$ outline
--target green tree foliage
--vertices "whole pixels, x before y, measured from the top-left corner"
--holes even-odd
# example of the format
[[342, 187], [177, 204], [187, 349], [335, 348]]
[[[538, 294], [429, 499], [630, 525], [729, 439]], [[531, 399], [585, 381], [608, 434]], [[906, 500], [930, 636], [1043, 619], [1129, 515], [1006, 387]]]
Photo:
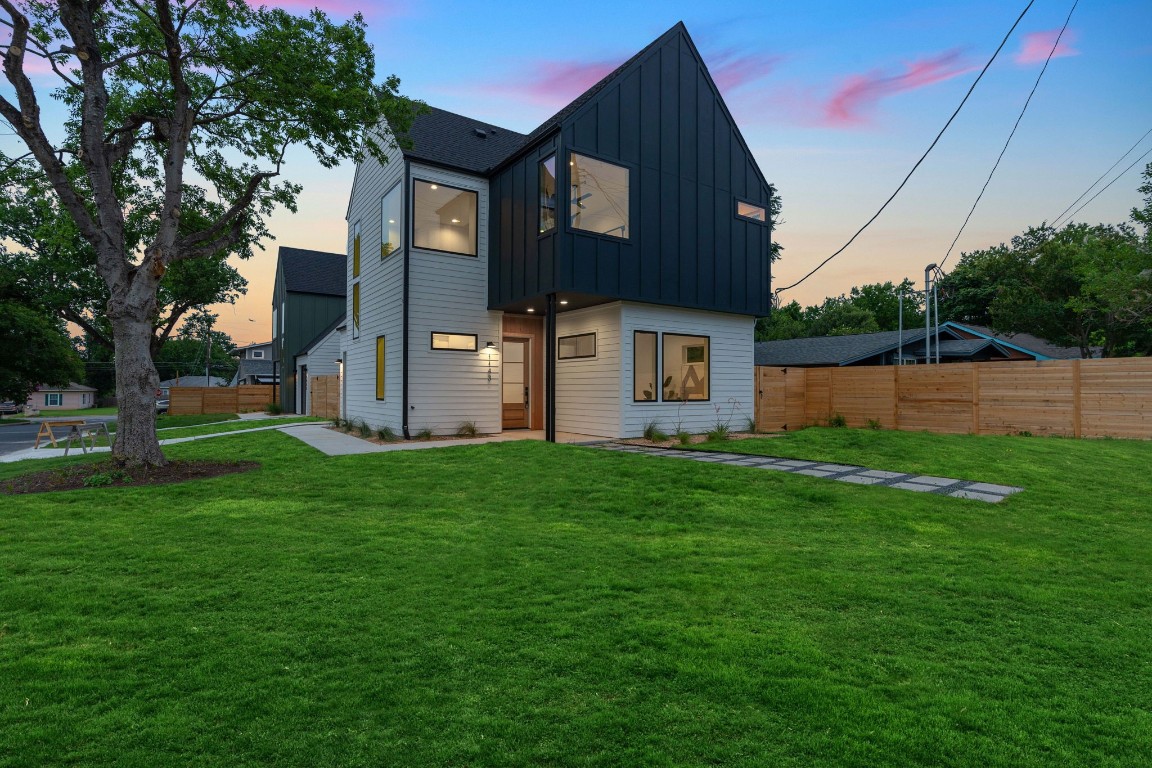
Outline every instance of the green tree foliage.
[[758, 319], [755, 339], [762, 341], [825, 336], [847, 335], [898, 330], [900, 319], [900, 294], [904, 291], [903, 310], [904, 328], [918, 327], [924, 323], [922, 303], [911, 281], [906, 278], [898, 285], [890, 281], [853, 287], [848, 295], [827, 298], [823, 303], [803, 308], [795, 300], [775, 310], [770, 317]]
[[[305, 148], [326, 168], [367, 153], [382, 159], [391, 135], [372, 130], [383, 121], [404, 135], [418, 106], [398, 94], [398, 79], [375, 81], [374, 57], [360, 16], [336, 25], [320, 9], [298, 17], [276, 7], [252, 7], [242, 0], [0, 0], [0, 22], [7, 30], [0, 48], [8, 87], [0, 97], [0, 114], [28, 150], [21, 158], [0, 155], [0, 169], [29, 161], [90, 250], [95, 270], [108, 290], [105, 312], [114, 343], [120, 417], [113, 452], [122, 463], [164, 464], [155, 431], [154, 391], [158, 378], [151, 356], [161, 304], [160, 287], [180, 262], [218, 259], [231, 252], [244, 257], [267, 234], [265, 221], [277, 205], [294, 212], [300, 186], [280, 179], [286, 153], [293, 145]], [[41, 102], [46, 96], [63, 102], [69, 112], [63, 126], [46, 124]], [[44, 88], [26, 73], [46, 65], [56, 76], [54, 87]]]
[[230, 354], [236, 345], [228, 334], [213, 329], [217, 316], [204, 311], [199, 311], [189, 315], [177, 334], [163, 347], [155, 361], [162, 380], [189, 375], [204, 375], [206, 361], [210, 370], [210, 375], [230, 379], [238, 367], [237, 360]]
[[1142, 174], [1143, 184], [1138, 188], [1138, 192], [1144, 196], [1143, 208], [1133, 208], [1131, 212], [1131, 219], [1137, 224], [1143, 227], [1145, 243], [1152, 246], [1152, 161], [1145, 168]]
[[83, 369], [79, 357], [69, 341], [62, 322], [42, 310], [21, 290], [14, 275], [7, 269], [0, 268], [0, 399], [23, 403], [36, 385], [64, 386], [83, 377]]

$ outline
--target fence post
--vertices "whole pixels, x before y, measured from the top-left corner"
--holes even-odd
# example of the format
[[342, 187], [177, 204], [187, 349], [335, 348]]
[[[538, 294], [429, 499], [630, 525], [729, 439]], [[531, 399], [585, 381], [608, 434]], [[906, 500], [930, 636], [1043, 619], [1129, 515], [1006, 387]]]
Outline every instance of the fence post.
[[1073, 426], [1073, 436], [1079, 439], [1082, 435], [1082, 414], [1081, 391], [1081, 359], [1074, 359], [1072, 364]]
[[976, 435], [980, 435], [980, 369], [981, 363], [971, 363], [972, 367], [971, 386], [972, 387], [971, 400], [972, 421], [971, 430], [972, 434]]
[[893, 395], [893, 430], [900, 430], [899, 416], [900, 390], [900, 374], [902, 363], [898, 363], [894, 368], [893, 374], [894, 378]]

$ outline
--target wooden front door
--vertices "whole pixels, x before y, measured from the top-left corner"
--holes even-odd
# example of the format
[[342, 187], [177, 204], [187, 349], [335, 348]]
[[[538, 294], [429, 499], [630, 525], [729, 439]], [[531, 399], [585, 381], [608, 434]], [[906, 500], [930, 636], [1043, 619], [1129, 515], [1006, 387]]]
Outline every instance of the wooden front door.
[[502, 425], [504, 429], [529, 428], [528, 416], [530, 406], [529, 397], [529, 339], [505, 339], [503, 343], [502, 358]]

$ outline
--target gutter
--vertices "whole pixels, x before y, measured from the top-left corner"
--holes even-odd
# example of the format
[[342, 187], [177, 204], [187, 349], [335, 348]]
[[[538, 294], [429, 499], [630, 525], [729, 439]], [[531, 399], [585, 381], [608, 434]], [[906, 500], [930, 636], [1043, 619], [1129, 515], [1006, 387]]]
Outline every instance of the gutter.
[[[404, 210], [405, 233], [403, 255], [402, 312], [402, 410], [401, 429], [404, 440], [411, 440], [409, 421], [409, 383], [410, 309], [410, 261], [411, 243], [413, 232], [412, 217], [409, 210]], [[401, 199], [407, 201], [410, 210], [412, 203], [411, 162], [405, 155], [404, 164], [404, 190]]]

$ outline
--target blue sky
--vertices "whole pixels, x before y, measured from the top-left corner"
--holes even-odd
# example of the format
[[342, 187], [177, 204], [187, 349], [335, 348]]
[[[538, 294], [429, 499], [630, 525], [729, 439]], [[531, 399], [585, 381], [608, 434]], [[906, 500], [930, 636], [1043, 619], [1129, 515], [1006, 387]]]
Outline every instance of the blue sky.
[[[404, 95], [525, 133], [678, 21], [683, 20], [705, 58], [765, 175], [777, 188], [785, 206], [777, 237], [786, 251], [774, 270], [776, 286], [792, 283], [844, 243], [880, 206], [930, 143], [1026, 3], [977, 0], [922, 3], [819, 1], [800, 3], [603, 2], [557, 5], [502, 0], [494, 3], [322, 0], [278, 0], [269, 3], [301, 11], [318, 4], [337, 18], [362, 9], [376, 53], [378, 75], [399, 75]], [[1081, 2], [1004, 160], [953, 255], [1006, 241], [1025, 227], [1054, 218], [1152, 126], [1152, 4], [1146, 0]], [[940, 261], [976, 197], [1072, 4], [1070, 0], [1037, 0], [963, 111], [896, 201], [851, 247], [811, 279], [783, 296], [807, 305], [865, 283], [921, 276], [926, 263]], [[345, 241], [344, 213], [354, 168], [323, 169], [300, 151], [290, 156], [286, 174], [304, 185], [298, 214], [276, 213], [269, 228], [278, 239], [239, 269], [250, 280], [250, 293], [234, 307], [218, 307], [222, 326], [239, 344], [269, 338], [271, 283], [278, 244], [342, 252]], [[1136, 203], [1140, 163], [1078, 215], [1077, 220], [1120, 222]], [[1152, 135], [1123, 164], [1152, 148]]]

